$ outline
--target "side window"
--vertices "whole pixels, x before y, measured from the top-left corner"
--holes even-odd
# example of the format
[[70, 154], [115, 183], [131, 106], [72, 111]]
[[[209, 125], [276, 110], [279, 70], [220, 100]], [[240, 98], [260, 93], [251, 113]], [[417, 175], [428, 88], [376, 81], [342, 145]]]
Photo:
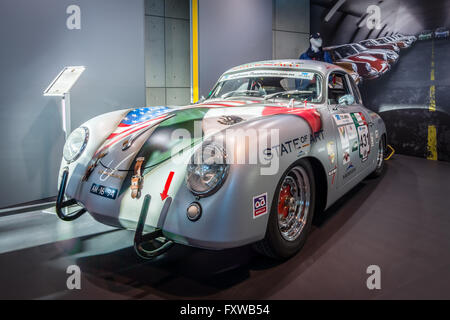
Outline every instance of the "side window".
[[352, 94], [345, 76], [345, 74], [337, 73], [333, 73], [329, 75], [328, 84], [328, 103], [332, 105], [337, 104], [340, 98], [345, 95]]
[[350, 82], [352, 88], [354, 99], [355, 97], [355, 103], [357, 104], [361, 104], [362, 102], [361, 95], [357, 86], [355, 83], [355, 82], [352, 77], [348, 77], [348, 79]]

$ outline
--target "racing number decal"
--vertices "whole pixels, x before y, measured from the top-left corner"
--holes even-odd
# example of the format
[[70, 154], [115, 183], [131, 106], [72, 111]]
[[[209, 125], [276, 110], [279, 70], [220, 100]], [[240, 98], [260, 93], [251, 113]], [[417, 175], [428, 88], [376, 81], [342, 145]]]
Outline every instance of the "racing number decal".
[[[370, 136], [366, 119], [362, 113], [351, 113], [349, 114], [338, 114], [334, 115], [334, 120], [338, 129], [339, 135], [341, 139], [341, 146], [343, 150], [343, 164], [345, 165], [350, 162], [350, 146], [352, 152], [359, 150], [359, 154], [362, 162], [366, 161], [370, 152], [371, 143], [370, 142], [371, 137]], [[349, 144], [351, 140], [353, 144]]]
[[368, 127], [365, 125], [358, 127], [358, 133], [360, 144], [360, 156], [362, 160], [362, 161], [366, 161], [368, 157], [370, 150], [369, 136]]
[[357, 129], [359, 142], [359, 149], [360, 157], [362, 162], [366, 161], [370, 152], [370, 136], [366, 120], [362, 113], [352, 113], [351, 115], [353, 119], [355, 125]]

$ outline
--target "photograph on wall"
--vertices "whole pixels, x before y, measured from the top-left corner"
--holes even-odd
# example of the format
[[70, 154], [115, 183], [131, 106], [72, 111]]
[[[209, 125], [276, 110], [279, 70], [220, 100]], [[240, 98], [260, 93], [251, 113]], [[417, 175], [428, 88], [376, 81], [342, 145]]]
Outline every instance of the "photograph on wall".
[[449, 81], [450, 77], [448, 53], [450, 49], [449, 29], [450, 25], [450, 2], [433, 0], [427, 1], [387, 0], [383, 1], [363, 0], [311, 0], [311, 32], [319, 32], [323, 40], [323, 50], [330, 55], [333, 63], [357, 74], [356, 78], [366, 107], [379, 114], [385, 122], [389, 136], [389, 143], [398, 153], [436, 160], [450, 161], [450, 104]]

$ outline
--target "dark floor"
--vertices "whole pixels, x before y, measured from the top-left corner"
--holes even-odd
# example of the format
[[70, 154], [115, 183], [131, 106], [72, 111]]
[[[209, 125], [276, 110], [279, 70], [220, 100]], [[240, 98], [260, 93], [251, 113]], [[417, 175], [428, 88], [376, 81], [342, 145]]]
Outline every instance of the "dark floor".
[[[364, 181], [317, 220], [306, 245], [298, 255], [284, 263], [276, 263], [256, 255], [248, 247], [216, 252], [177, 246], [156, 261], [143, 261], [136, 257], [131, 246], [133, 234], [128, 231], [116, 230], [99, 224], [87, 216], [71, 223], [60, 221], [54, 215], [38, 212], [18, 214], [0, 218], [0, 299], [33, 298], [51, 299], [56, 298], [171, 299], [175, 298], [238, 299], [345, 299], [450, 298], [450, 163], [397, 155], [389, 163], [385, 173], [381, 179]], [[70, 291], [66, 289], [66, 267], [76, 263], [82, 270], [81, 290]], [[373, 264], [381, 267], [381, 290], [369, 291], [366, 286], [366, 268]]]
[[[439, 160], [450, 161], [450, 59], [448, 59], [448, 53], [450, 49], [450, 39], [436, 39], [432, 40], [418, 41], [410, 48], [401, 50], [399, 61], [389, 72], [377, 80], [365, 81], [361, 88], [365, 105], [372, 110], [379, 113], [385, 122], [389, 136], [389, 143], [393, 145], [398, 153], [417, 156], [426, 158], [430, 153], [428, 145], [428, 126], [435, 126], [437, 137], [437, 155]], [[430, 112], [431, 86], [435, 87], [435, 99], [436, 111]], [[434, 80], [430, 77], [434, 68]]]

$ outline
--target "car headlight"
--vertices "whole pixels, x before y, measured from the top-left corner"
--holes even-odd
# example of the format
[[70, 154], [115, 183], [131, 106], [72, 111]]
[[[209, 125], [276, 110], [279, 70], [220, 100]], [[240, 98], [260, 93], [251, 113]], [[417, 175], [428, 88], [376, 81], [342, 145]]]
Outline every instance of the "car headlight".
[[223, 184], [228, 174], [229, 168], [229, 164], [227, 164], [227, 156], [223, 147], [213, 142], [205, 142], [192, 156], [187, 168], [186, 180], [187, 186], [194, 195], [202, 197], [209, 196], [218, 190]]
[[371, 72], [372, 69], [369, 63], [365, 63], [365, 67], [368, 72]]
[[65, 160], [69, 163], [73, 162], [73, 161], [77, 160], [84, 150], [87, 144], [89, 137], [89, 132], [88, 128], [84, 127], [79, 127], [70, 134], [64, 146], [63, 152], [63, 156]]

